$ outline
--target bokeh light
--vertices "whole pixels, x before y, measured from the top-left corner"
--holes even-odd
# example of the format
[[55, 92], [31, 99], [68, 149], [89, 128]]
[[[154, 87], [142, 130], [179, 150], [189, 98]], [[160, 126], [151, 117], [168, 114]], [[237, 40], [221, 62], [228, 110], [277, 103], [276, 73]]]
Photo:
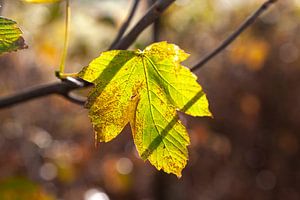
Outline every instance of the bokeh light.
[[97, 189], [89, 189], [89, 190], [85, 192], [84, 199], [85, 200], [109, 200], [109, 198], [107, 194]]

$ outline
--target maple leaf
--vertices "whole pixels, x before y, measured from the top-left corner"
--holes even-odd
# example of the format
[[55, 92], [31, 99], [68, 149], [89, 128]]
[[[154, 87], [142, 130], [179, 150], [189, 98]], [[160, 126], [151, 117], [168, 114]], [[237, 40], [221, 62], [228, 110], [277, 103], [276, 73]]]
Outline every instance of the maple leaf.
[[0, 17], [0, 54], [1, 54], [5, 52], [15, 51], [21, 49], [27, 48], [27, 46], [22, 36], [22, 32], [18, 27], [16, 22], [10, 19], [4, 18], [5, 17]]
[[182, 124], [177, 114], [178, 110], [193, 116], [211, 116], [208, 106], [208, 101], [200, 85], [197, 83], [195, 75], [191, 73], [189, 69], [179, 64], [189, 56], [176, 45], [165, 42], [159, 42], [149, 46], [143, 51], [114, 50], [101, 53], [102, 54], [79, 72], [79, 77], [87, 81], [95, 84], [95, 87], [89, 95], [86, 107], [89, 108], [89, 116], [94, 127], [96, 140], [102, 142], [108, 142], [117, 136], [122, 130], [126, 124], [130, 123], [134, 141], [138, 152], [142, 159], [147, 160], [159, 170], [161, 169], [168, 173], [172, 173], [180, 177], [182, 169], [186, 166], [188, 158], [188, 153], [187, 146], [190, 142], [186, 129]]

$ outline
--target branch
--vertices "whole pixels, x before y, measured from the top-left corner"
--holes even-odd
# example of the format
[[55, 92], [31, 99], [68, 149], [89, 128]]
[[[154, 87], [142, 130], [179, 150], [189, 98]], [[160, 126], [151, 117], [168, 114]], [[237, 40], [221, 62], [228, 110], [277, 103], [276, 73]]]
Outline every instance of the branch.
[[73, 102], [82, 104], [84, 102], [79, 102], [78, 99], [73, 98], [68, 95], [71, 90], [76, 89], [81, 86], [80, 85], [73, 81], [69, 80], [67, 81], [66, 81], [55, 83], [44, 85], [38, 86], [19, 93], [17, 94], [6, 97], [0, 99], [0, 109], [18, 104], [19, 103], [28, 101], [33, 99], [42, 97], [47, 96], [51, 94], [57, 94], [62, 96]]
[[140, 34], [144, 30], [158, 18], [166, 8], [170, 6], [176, 0], [157, 0], [153, 5], [148, 11], [145, 15], [121, 41], [116, 45], [116, 49], [127, 49], [136, 39]]
[[136, 12], [138, 5], [140, 1], [141, 0], [134, 0], [132, 7], [127, 19], [126, 20], [121, 27], [115, 39], [112, 43], [109, 49], [114, 49], [116, 45], [120, 40], [124, 34], [126, 30], [130, 24], [131, 20], [132, 22], [133, 17]]
[[[159, 40], [160, 24], [160, 19], [159, 17], [154, 21], [152, 29], [152, 41], [154, 42], [158, 42]], [[158, 0], [148, 0], [148, 3], [149, 7], [150, 7]]]
[[277, 1], [278, 0], [269, 0], [264, 3], [251, 15], [240, 25], [236, 31], [235, 31], [226, 39], [215, 49], [210, 53], [207, 55], [191, 68], [191, 71], [195, 71], [203, 66], [213, 58], [221, 52], [228, 46], [241, 34], [250, 26], [255, 22], [257, 18], [267, 10], [271, 5]]
[[[90, 86], [92, 85], [82, 80], [76, 80], [79, 84], [74, 80], [66, 79], [61, 82], [38, 86], [34, 88], [6, 97], [0, 98], [0, 109], [8, 107], [34, 99], [46, 96], [53, 94], [57, 94], [62, 96], [69, 100], [76, 103], [83, 104], [82, 98], [78, 98], [70, 95], [71, 91], [81, 88]], [[123, 38], [115, 45], [115, 49], [127, 49], [135, 40], [140, 34], [145, 29], [158, 18], [160, 14], [170, 6], [175, 0], [158, 0], [139, 21], [125, 37]]]
[[[71, 101], [82, 105], [85, 101], [80, 98], [70, 95], [70, 92], [76, 89], [84, 87], [91, 86], [91, 84], [87, 83], [82, 80], [71, 80], [71, 78], [68, 78], [60, 82], [46, 85], [42, 85], [14, 95], [2, 98], [0, 98], [0, 109], [11, 106], [37, 98], [47, 96], [53, 94], [57, 94], [62, 96]], [[127, 49], [131, 45], [144, 29], [145, 29], [158, 18], [163, 11], [176, 0], [157, 0], [144, 16], [132, 29], [128, 34], [115, 45], [115, 49]], [[267, 1], [256, 11], [234, 32], [218, 47], [193, 66], [191, 70], [194, 71], [200, 68], [217, 55], [236, 39], [240, 34], [256, 21], [257, 18], [265, 11], [269, 8], [271, 4], [276, 2], [276, 0]]]

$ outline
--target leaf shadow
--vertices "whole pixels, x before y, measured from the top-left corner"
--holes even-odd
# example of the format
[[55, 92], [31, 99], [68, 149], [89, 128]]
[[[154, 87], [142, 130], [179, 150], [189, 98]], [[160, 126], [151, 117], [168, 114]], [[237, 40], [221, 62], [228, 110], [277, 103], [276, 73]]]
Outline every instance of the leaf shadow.
[[[179, 119], [178, 113], [176, 116], [172, 118], [172, 119], [166, 126], [162, 131], [161, 134], [156, 137], [150, 144], [147, 148], [141, 155], [141, 156], [143, 159], [147, 159], [158, 147], [163, 141], [163, 139], [167, 136], [169, 132], [174, 126], [178, 121]], [[203, 91], [199, 91], [190, 101], [188, 101], [180, 111], [184, 113], [185, 112], [198, 100], [205, 94]]]
[[98, 98], [105, 88], [120, 70], [124, 65], [136, 56], [134, 52], [126, 51], [119, 51], [111, 60], [107, 66], [99, 76], [94, 82], [96, 86], [94, 90], [93, 89], [88, 98], [89, 98], [85, 106], [86, 108], [90, 108], [94, 103], [97, 98]]

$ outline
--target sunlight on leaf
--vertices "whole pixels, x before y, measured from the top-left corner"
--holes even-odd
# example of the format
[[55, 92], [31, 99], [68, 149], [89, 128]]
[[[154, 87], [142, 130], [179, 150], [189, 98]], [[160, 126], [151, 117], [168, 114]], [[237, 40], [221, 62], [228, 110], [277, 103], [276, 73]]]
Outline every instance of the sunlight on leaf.
[[18, 50], [22, 49], [27, 48], [27, 46], [22, 36], [22, 31], [17, 27], [17, 23], [15, 21], [1, 17], [0, 18], [0, 54], [1, 54], [5, 52], [9, 52]]
[[176, 45], [165, 42], [159, 42], [149, 46], [143, 51], [139, 51], [115, 50], [104, 52], [80, 72], [79, 76], [85, 80], [94, 83], [95, 87], [89, 96], [88, 101], [86, 105], [89, 110], [89, 115], [94, 127], [97, 140], [107, 142], [116, 137], [122, 130], [126, 124], [130, 123], [135, 144], [140, 155], [144, 160], [148, 159], [159, 171], [161, 169], [168, 173], [172, 173], [180, 177], [182, 169], [186, 166], [188, 158], [188, 153], [187, 146], [190, 142], [189, 137], [177, 114], [177, 110], [181, 111], [193, 116], [211, 116], [208, 106], [208, 101], [200, 85], [197, 83], [195, 75], [191, 73], [189, 69], [179, 64], [189, 56]]

